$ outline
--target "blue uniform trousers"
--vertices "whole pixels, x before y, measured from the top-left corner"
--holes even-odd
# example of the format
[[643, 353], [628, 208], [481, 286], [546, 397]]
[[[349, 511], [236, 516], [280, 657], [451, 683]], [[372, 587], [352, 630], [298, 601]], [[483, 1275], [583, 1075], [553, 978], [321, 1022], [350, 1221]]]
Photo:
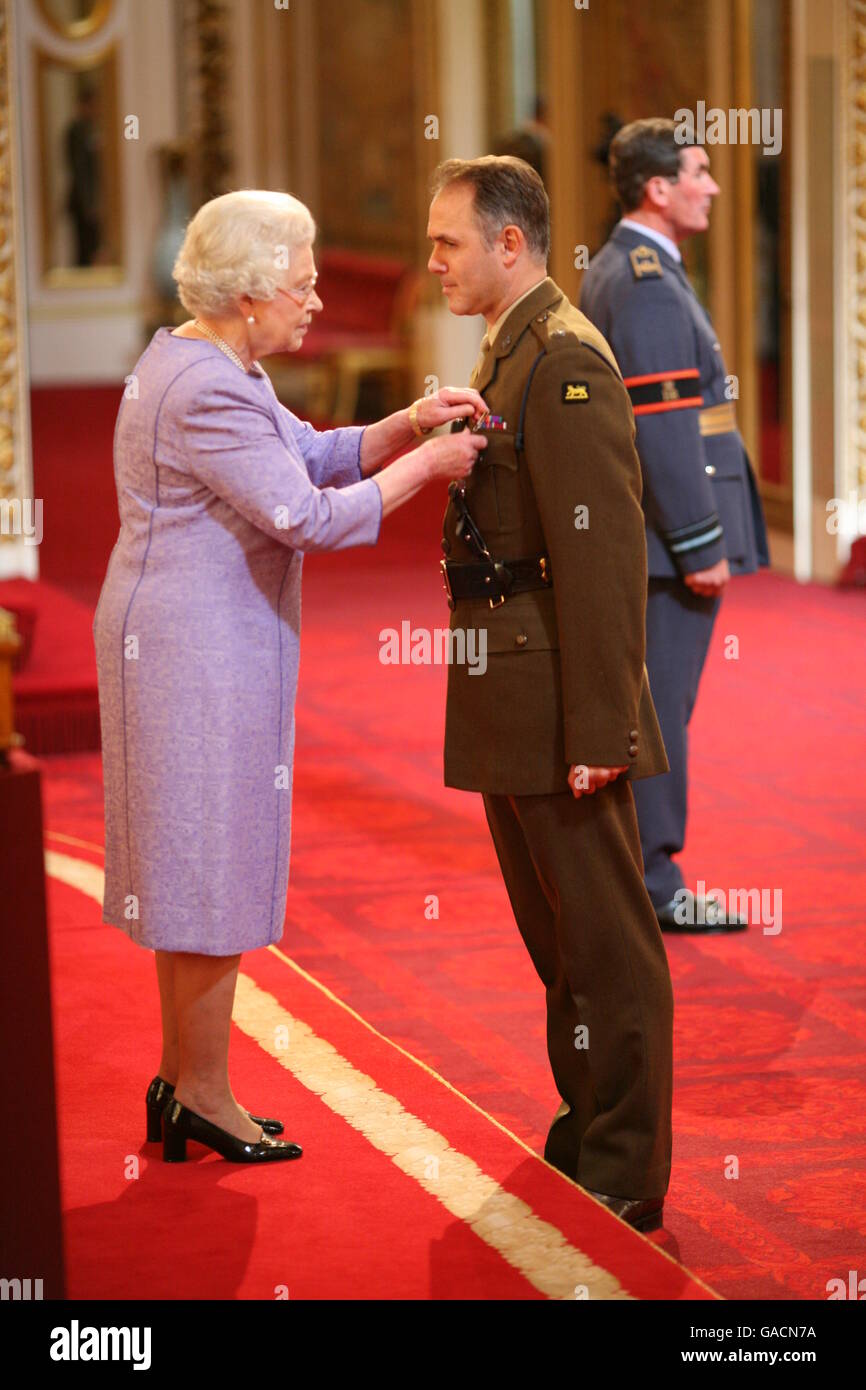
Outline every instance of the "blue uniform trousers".
[[682, 850], [686, 831], [688, 727], [721, 598], [711, 598], [694, 594], [681, 579], [649, 578], [646, 624], [647, 636], [646, 660], [651, 690], [670, 765], [670, 772], [631, 783], [638, 816], [647, 890], [655, 907], [668, 903], [684, 885], [683, 873], [672, 857]]

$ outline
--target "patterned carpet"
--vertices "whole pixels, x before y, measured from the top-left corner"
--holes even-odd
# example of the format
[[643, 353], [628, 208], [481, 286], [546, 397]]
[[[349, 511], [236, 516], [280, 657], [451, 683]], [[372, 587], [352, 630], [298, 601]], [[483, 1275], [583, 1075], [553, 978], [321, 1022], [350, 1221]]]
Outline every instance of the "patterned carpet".
[[[674, 1171], [658, 1245], [725, 1297], [824, 1299], [828, 1281], [862, 1268], [866, 1217], [866, 969], [862, 944], [866, 893], [866, 827], [862, 770], [866, 756], [866, 596], [807, 587], [767, 574], [733, 583], [715, 632], [693, 725], [690, 833], [683, 864], [688, 880], [727, 890], [767, 890], [766, 906], [782, 905], [769, 932], [758, 922], [744, 936], [667, 940], [676, 997]], [[539, 1151], [557, 1101], [545, 1054], [543, 994], [514, 927], [478, 798], [442, 787], [441, 762], [445, 672], [441, 666], [383, 666], [378, 657], [384, 628], [446, 626], [447, 615], [436, 570], [436, 506], [422, 497], [389, 524], [381, 550], [315, 557], [306, 564], [292, 865], [283, 952], [388, 1038], [425, 1063], [532, 1148]], [[99, 758], [83, 755], [46, 760], [46, 815], [49, 830], [102, 844]], [[726, 637], [739, 637], [739, 659], [725, 659]]]

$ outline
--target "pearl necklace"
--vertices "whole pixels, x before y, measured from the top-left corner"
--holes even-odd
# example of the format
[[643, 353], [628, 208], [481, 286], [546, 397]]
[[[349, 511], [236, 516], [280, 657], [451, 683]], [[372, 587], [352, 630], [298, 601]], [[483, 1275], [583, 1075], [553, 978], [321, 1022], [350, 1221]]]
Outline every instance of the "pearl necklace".
[[246, 374], [249, 373], [242, 360], [234, 349], [210, 328], [199, 320], [195, 318], [194, 325], [227, 356]]

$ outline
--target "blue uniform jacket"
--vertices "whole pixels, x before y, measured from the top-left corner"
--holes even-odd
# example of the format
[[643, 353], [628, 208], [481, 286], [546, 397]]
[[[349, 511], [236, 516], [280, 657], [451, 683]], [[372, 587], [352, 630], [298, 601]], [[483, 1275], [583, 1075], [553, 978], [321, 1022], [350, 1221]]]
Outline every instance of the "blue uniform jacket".
[[736, 423], [725, 366], [710, 318], [698, 299], [683, 268], [658, 242], [620, 225], [592, 261], [583, 279], [580, 308], [610, 343], [632, 399], [637, 431], [636, 443], [643, 474], [643, 504], [647, 529], [648, 575], [669, 577], [706, 569], [726, 555], [732, 573], [748, 573], [769, 562], [764, 517], [752, 469]]

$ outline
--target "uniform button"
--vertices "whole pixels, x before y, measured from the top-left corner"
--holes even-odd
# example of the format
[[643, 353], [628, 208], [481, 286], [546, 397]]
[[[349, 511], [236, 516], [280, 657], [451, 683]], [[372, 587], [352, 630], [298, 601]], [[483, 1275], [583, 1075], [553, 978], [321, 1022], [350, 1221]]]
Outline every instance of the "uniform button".
[[539, 315], [537, 321], [541, 323], [546, 321], [549, 316], [549, 311], [545, 311]]
[[566, 330], [562, 329], [554, 329], [551, 334], [552, 337], [558, 337], [566, 335]]
[[503, 344], [506, 348], [511, 344], [511, 334], [505, 336], [503, 340]]
[[629, 732], [629, 738], [631, 742], [636, 742], [639, 737], [639, 732], [636, 728]]
[[716, 467], [708, 463], [705, 467], [705, 471], [708, 475], [713, 476], [716, 474]]
[[632, 757], [636, 757], [638, 753], [638, 746], [634, 743], [629, 746], [629, 755]]
[[713, 344], [713, 349], [717, 351], [721, 351], [721, 344], [716, 340]]
[[521, 647], [526, 645], [528, 641], [528, 637], [526, 633], [520, 632], [522, 633], [517, 634], [515, 638], [516, 645], [521, 646]]

